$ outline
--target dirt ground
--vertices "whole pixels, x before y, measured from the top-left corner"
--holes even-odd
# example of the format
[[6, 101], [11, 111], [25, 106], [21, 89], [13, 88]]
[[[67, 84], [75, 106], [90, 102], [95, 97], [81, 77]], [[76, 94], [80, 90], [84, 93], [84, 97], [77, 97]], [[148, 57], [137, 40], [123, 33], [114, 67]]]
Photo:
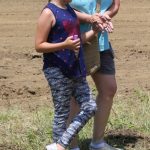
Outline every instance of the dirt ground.
[[[42, 59], [41, 55], [36, 53], [34, 49], [34, 38], [36, 26], [36, 22], [40, 11], [46, 2], [46, 0], [0, 0], [0, 108], [16, 105], [22, 109], [26, 109], [30, 106], [33, 110], [36, 107], [43, 105], [49, 105], [49, 90], [48, 86], [41, 69], [42, 67]], [[115, 50], [116, 60], [116, 66], [117, 74], [116, 74], [118, 85], [118, 93], [123, 94], [127, 93], [130, 94], [135, 88], [144, 89], [148, 91], [150, 90], [150, 41], [150, 0], [122, 0], [120, 10], [117, 16], [113, 20], [114, 25], [115, 29], [113, 34], [110, 35], [112, 45]], [[91, 82], [91, 79], [88, 80]]]

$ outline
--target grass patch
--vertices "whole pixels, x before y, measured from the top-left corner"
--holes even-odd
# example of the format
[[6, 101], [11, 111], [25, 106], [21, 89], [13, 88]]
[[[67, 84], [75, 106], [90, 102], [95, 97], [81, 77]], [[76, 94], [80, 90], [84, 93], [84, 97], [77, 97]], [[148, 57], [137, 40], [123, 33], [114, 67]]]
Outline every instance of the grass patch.
[[[7, 150], [7, 149], [20, 150], [43, 150], [47, 143], [51, 143], [52, 135], [52, 128], [53, 110], [47, 106], [41, 107], [35, 109], [31, 111], [25, 112], [18, 108], [13, 108], [5, 109], [1, 110], [0, 115], [0, 136], [3, 138], [0, 138], [0, 149]], [[133, 133], [142, 133], [142, 139], [146, 144], [144, 147], [143, 144], [144, 143], [138, 144], [138, 140], [134, 143], [134, 147], [120, 142], [123, 140], [132, 138], [127, 135], [121, 135], [125, 138], [119, 138], [119, 147], [123, 147], [123, 148], [136, 150], [136, 145], [138, 145], [138, 150], [147, 150], [147, 142], [143, 137], [148, 137], [150, 130], [150, 120], [149, 122], [150, 114], [149, 112], [150, 108], [150, 99], [149, 92], [139, 90], [135, 90], [132, 94], [132, 98], [128, 99], [121, 95], [117, 95], [115, 99], [111, 115], [108, 124], [106, 132], [113, 131], [112, 136], [106, 133], [106, 140], [115, 146], [116, 141], [116, 137], [126, 131], [132, 134], [131, 130], [136, 132]], [[81, 148], [83, 150], [87, 150], [92, 134], [93, 120], [90, 120], [80, 133], [79, 135]], [[133, 140], [129, 140], [128, 143], [129, 143]], [[115, 135], [118, 131], [119, 134]]]
[[[44, 145], [51, 142], [52, 130], [51, 125], [52, 123], [53, 111], [52, 111], [47, 107], [44, 108], [40, 108], [35, 110], [31, 112], [24, 112], [20, 110], [12, 108], [11, 111], [4, 110], [6, 115], [4, 116], [10, 116], [10, 114], [15, 114], [11, 117], [6, 117], [10, 119], [1, 120], [1, 124], [0, 133], [2, 136], [2, 138], [0, 140], [0, 145], [4, 145], [2, 144], [9, 145], [15, 145], [23, 150], [42, 150]], [[1, 111], [0, 116], [2, 116], [2, 112]]]
[[150, 114], [150, 99], [149, 92], [145, 92], [140, 90], [135, 90], [132, 96], [132, 98], [128, 99], [127, 98], [127, 97], [122, 99], [122, 97], [118, 95], [115, 100], [114, 103], [110, 119], [108, 125], [108, 129], [132, 129], [138, 132], [140, 131], [146, 134], [149, 134], [150, 132], [150, 120], [149, 122]]

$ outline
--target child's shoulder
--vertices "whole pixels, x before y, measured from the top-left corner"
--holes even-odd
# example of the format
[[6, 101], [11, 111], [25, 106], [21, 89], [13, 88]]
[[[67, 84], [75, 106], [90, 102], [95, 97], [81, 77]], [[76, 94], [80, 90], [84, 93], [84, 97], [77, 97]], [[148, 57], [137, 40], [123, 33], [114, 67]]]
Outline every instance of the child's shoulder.
[[42, 10], [41, 13], [41, 17], [47, 19], [45, 18], [49, 19], [53, 17], [53, 13], [51, 9], [48, 7], [47, 8], [47, 4]]
[[42, 14], [47, 16], [51, 16], [53, 13], [52, 12], [49, 8], [45, 8], [42, 10]]

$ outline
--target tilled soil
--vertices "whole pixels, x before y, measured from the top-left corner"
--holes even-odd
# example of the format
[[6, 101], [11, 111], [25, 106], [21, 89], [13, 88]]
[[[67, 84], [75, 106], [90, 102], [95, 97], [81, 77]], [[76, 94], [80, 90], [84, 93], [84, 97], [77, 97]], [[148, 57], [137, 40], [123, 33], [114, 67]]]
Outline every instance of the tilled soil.
[[[49, 89], [46, 81], [42, 72], [42, 58], [41, 54], [36, 53], [34, 49], [34, 38], [36, 27], [37, 19], [43, 6], [45, 5], [46, 1], [42, 0], [39, 1], [35, 0], [12, 0], [14, 1], [6, 0], [0, 0], [0, 107], [7, 107], [11, 106], [16, 105], [24, 109], [28, 109], [29, 105], [33, 108], [43, 105], [50, 105], [50, 100]], [[150, 64], [149, 66], [150, 58], [150, 18], [150, 0], [122, 0], [120, 10], [117, 16], [113, 20], [114, 25], [115, 29], [113, 34], [110, 35], [110, 39], [113, 47], [115, 51], [115, 57], [117, 74], [116, 74], [118, 85], [118, 93], [122, 93], [124, 95], [132, 93], [133, 90], [138, 88], [147, 90], [148, 92], [150, 89]], [[145, 141], [149, 144], [150, 140], [148, 137]], [[143, 136], [142, 138], [139, 138], [139, 142], [142, 141]], [[114, 131], [112, 136], [117, 134]], [[89, 78], [89, 83], [91, 83], [91, 79]], [[129, 146], [133, 146], [129, 144]]]

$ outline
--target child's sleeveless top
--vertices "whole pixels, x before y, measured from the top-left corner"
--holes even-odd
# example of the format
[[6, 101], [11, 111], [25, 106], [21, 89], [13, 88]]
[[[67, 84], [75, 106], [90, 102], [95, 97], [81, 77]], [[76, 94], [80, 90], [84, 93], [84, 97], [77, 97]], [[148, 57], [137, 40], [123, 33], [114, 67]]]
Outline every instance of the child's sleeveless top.
[[[82, 44], [79, 52], [78, 59], [76, 59], [75, 52], [74, 54], [73, 50], [65, 49], [61, 49], [58, 51], [57, 52], [45, 53], [43, 55], [44, 66], [43, 69], [45, 69], [49, 67], [56, 67], [60, 68], [63, 73], [64, 74], [68, 77], [72, 78], [81, 77], [85, 77], [86, 75], [86, 71], [84, 62], [83, 57], [83, 53]], [[75, 13], [72, 8], [68, 5], [66, 5], [67, 7], [66, 9], [62, 9], [51, 3], [48, 3], [45, 8], [49, 8], [53, 13], [55, 17], [56, 22], [54, 26], [51, 30], [48, 37], [47, 41], [51, 43], [57, 43], [65, 41], [67, 37], [73, 35], [78, 35], [80, 38], [80, 29], [79, 22]]]

